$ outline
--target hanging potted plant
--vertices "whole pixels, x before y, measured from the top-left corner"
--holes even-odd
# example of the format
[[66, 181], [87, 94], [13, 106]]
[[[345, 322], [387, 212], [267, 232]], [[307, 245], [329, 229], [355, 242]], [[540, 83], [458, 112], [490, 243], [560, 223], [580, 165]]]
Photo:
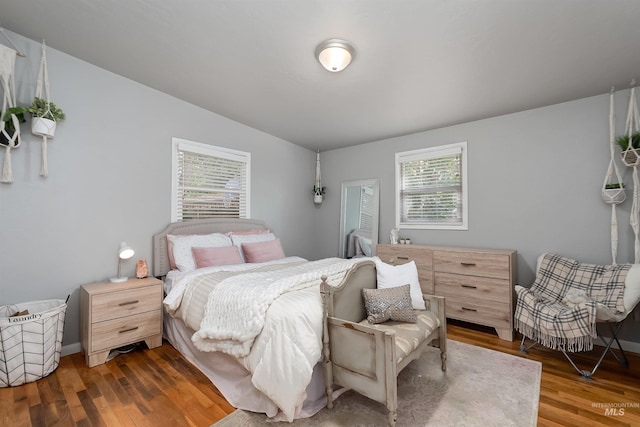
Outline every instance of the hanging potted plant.
[[[4, 131], [0, 132], [0, 145], [6, 146], [9, 145], [9, 141], [14, 138], [17, 130], [15, 126], [15, 122], [12, 118], [12, 115], [16, 117], [18, 123], [22, 123], [26, 122], [24, 113], [28, 110], [22, 107], [9, 107], [2, 118], [4, 125]], [[14, 147], [18, 146], [20, 142], [18, 135], [15, 141]]]
[[622, 159], [626, 166], [635, 166], [638, 162], [638, 157], [640, 154], [640, 132], [636, 132], [630, 136], [627, 134], [620, 136], [616, 139], [617, 144], [619, 145], [622, 151]]
[[325, 192], [326, 187], [319, 187], [314, 185], [313, 189], [314, 197], [314, 203], [318, 204], [322, 203]]
[[605, 185], [602, 191], [602, 197], [603, 201], [609, 204], [618, 204], [623, 202], [626, 198], [625, 187], [625, 183], [610, 183]]
[[54, 136], [57, 122], [65, 119], [65, 113], [59, 108], [54, 103], [38, 97], [35, 97], [32, 103], [27, 110], [33, 118], [32, 123], [32, 134], [39, 136], [45, 136], [51, 138]]

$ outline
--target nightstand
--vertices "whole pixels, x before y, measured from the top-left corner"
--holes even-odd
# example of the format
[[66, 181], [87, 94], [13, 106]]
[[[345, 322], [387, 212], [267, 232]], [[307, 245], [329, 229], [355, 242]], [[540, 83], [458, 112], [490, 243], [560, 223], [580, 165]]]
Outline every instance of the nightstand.
[[111, 350], [126, 345], [144, 341], [150, 349], [162, 345], [162, 301], [163, 297], [162, 282], [154, 277], [140, 279], [133, 278], [123, 283], [100, 282], [81, 286], [81, 338], [82, 348], [87, 365], [91, 367], [104, 363]]

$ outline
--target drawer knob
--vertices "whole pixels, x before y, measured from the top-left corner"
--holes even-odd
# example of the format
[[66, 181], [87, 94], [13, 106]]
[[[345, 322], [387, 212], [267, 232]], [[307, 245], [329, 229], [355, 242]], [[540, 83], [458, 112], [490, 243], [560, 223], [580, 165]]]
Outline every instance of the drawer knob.
[[461, 307], [463, 311], [467, 311], [478, 312], [476, 311], [478, 310], [469, 308], [463, 307]]
[[129, 328], [127, 329], [121, 330], [117, 333], [124, 333], [133, 331], [138, 329], [139, 328], [137, 325], [136, 327]]
[[473, 289], [477, 289], [477, 287], [473, 285], [469, 285], [461, 284], [461, 287], [466, 288]]
[[460, 262], [461, 265], [466, 266], [476, 266], [476, 263], [466, 262]]
[[133, 301], [129, 301], [120, 303], [119, 306], [124, 306], [133, 304], [137, 304], [139, 301], [140, 300], [135, 300]]

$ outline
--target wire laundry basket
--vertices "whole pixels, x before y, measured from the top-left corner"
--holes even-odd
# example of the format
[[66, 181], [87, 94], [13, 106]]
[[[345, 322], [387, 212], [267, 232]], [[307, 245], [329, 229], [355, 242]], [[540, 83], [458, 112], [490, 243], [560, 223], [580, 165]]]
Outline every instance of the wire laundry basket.
[[[65, 300], [57, 299], [35, 301], [0, 307], [0, 387], [16, 386], [35, 381], [49, 375], [58, 367], [62, 345], [65, 314], [69, 297]], [[29, 313], [22, 315], [13, 315], [25, 311]]]

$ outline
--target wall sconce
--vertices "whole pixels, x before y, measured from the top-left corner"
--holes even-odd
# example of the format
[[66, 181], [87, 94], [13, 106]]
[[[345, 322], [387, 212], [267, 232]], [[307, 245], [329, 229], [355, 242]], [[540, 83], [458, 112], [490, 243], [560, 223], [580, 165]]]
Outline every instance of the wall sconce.
[[120, 247], [118, 253], [118, 276], [108, 279], [112, 283], [120, 283], [128, 281], [128, 277], [121, 275], [121, 269], [122, 261], [129, 259], [134, 255], [135, 251], [129, 246], [128, 246], [126, 242], [121, 242]]
[[325, 69], [331, 72], [338, 72], [343, 70], [348, 66], [355, 56], [355, 50], [352, 44], [344, 40], [338, 39], [330, 39], [321, 43], [316, 49], [315, 53], [316, 57]]

